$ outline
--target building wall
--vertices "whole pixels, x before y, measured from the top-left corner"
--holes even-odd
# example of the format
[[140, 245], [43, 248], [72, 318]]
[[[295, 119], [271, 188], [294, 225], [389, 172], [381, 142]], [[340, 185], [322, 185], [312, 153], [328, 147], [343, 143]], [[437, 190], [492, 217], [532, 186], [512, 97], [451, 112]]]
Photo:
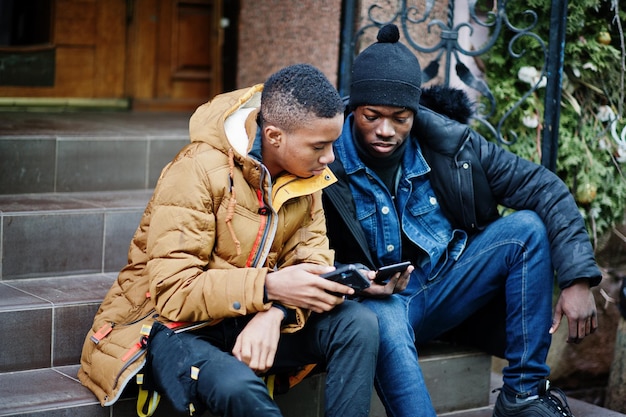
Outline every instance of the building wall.
[[[236, 85], [240, 88], [264, 81], [268, 75], [286, 65], [301, 62], [311, 63], [321, 69], [333, 84], [337, 85], [339, 65], [342, 0], [240, 0], [238, 60]], [[391, 21], [400, 25], [399, 4], [378, 0], [359, 0], [355, 3], [356, 30], [372, 24], [367, 15], [369, 11], [378, 22]], [[448, 0], [437, 0], [426, 21], [418, 24], [408, 24], [409, 36], [423, 47], [433, 47], [441, 41], [441, 30], [427, 26], [434, 18], [446, 23], [448, 19]], [[469, 29], [462, 32], [460, 42], [468, 50], [479, 47], [485, 36], [478, 27], [474, 27], [475, 35], [469, 38]], [[360, 51], [376, 41], [377, 28], [370, 26], [357, 41], [356, 49]], [[416, 0], [408, 3], [415, 9], [408, 14], [412, 19], [421, 20], [426, 9], [426, 0]], [[455, 25], [469, 21], [467, 5], [463, 2], [455, 8]], [[423, 69], [436, 57], [436, 53], [423, 54], [414, 50]], [[438, 75], [428, 85], [443, 83], [445, 60], [441, 60]], [[462, 56], [464, 62], [477, 77], [482, 76], [476, 68], [473, 58]], [[459, 88], [465, 88], [452, 73], [451, 84]], [[401, 42], [409, 45], [406, 33], [401, 33]]]
[[318, 67], [336, 86], [339, 61], [341, 16], [341, 0], [299, 0], [295, 1], [273, 0], [240, 0], [239, 37], [237, 68], [237, 87], [241, 88], [262, 82], [272, 73], [285, 66], [296, 63], [308, 63]]

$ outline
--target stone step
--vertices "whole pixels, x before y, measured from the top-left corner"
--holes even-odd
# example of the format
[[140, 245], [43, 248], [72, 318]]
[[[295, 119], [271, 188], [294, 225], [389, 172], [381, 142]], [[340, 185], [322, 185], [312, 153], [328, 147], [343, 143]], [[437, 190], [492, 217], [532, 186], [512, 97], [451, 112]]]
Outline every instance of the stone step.
[[118, 274], [110, 274], [96, 274], [4, 281], [0, 282], [0, 335], [0, 353], [0, 372], [11, 372], [78, 364], [83, 343], [99, 305]]
[[[0, 282], [0, 333], [11, 336], [0, 338], [0, 416], [71, 416], [126, 415], [135, 415], [135, 394], [130, 390], [127, 397], [109, 409], [102, 409], [93, 395], [75, 380], [84, 338], [101, 301], [116, 278], [117, 272], [80, 275], [8, 280]], [[421, 349], [421, 360], [425, 379], [432, 388], [432, 399], [438, 410], [449, 411], [478, 407], [487, 405], [491, 359], [487, 354], [443, 344], [433, 344]], [[318, 417], [323, 407], [323, 374], [308, 378], [284, 396], [276, 396], [287, 417]], [[382, 417], [385, 413], [379, 401], [373, 398], [371, 417]], [[165, 402], [159, 409], [157, 416], [174, 415]]]
[[[75, 377], [79, 365], [74, 365], [37, 370], [8, 373], [0, 373], [0, 417], [68, 417], [136, 417], [136, 400], [135, 393], [129, 391], [112, 407], [101, 407], [91, 392], [80, 384]], [[316, 375], [306, 379], [286, 394], [275, 397], [285, 417], [321, 417], [323, 413], [323, 375]], [[621, 413], [569, 398], [568, 403], [575, 417], [626, 417]], [[439, 417], [491, 417], [497, 393], [490, 394], [487, 404], [479, 407], [446, 412], [437, 410]], [[162, 400], [153, 417], [184, 417], [174, 412], [166, 401]], [[370, 417], [386, 417], [378, 399], [373, 395]], [[491, 373], [490, 390], [497, 388], [501, 385], [501, 374]], [[211, 417], [207, 412], [200, 417]]]
[[0, 112], [0, 195], [7, 194], [102, 191], [145, 189], [154, 187], [162, 169], [189, 140], [188, 125], [189, 113], [56, 113]]
[[[0, 373], [0, 416], [63, 417], [70, 415], [74, 417], [92, 417], [96, 416], [127, 417], [136, 416], [136, 394], [134, 387], [129, 386], [120, 400], [111, 407], [101, 407], [92, 393], [77, 381], [76, 376], [78, 365], [69, 365], [34, 370]], [[323, 417], [323, 404], [324, 374], [317, 374], [305, 379], [286, 394], [276, 396], [275, 398], [285, 417]], [[437, 361], [451, 361], [455, 366], [469, 370], [482, 375], [481, 380], [486, 380], [487, 384], [472, 385], [470, 380], [465, 382], [463, 392], [466, 399], [470, 399], [471, 404], [476, 404], [475, 398], [471, 399], [472, 390], [476, 397], [484, 398], [484, 402], [471, 410], [488, 410], [489, 392], [489, 358], [481, 354], [476, 354], [470, 358], [448, 353], [428, 355], [430, 364], [424, 366], [426, 381], [430, 387], [437, 384], [430, 374], [435, 370]], [[458, 396], [453, 396], [440, 403], [433, 395], [433, 403], [440, 414], [468, 409], [468, 403]], [[166, 400], [161, 400], [154, 417], [184, 416], [173, 411]], [[372, 407], [369, 417], [385, 417], [385, 412], [375, 393], [372, 399]], [[453, 384], [463, 384], [464, 379], [457, 379]], [[210, 413], [204, 413], [203, 417], [210, 417]], [[474, 367], [480, 363], [480, 370]], [[445, 371], [438, 375], [446, 375]]]
[[153, 190], [123, 191], [0, 195], [0, 247], [2, 263], [0, 267], [0, 281], [8, 281], [42, 277], [96, 273], [117, 272], [126, 264], [129, 244]]

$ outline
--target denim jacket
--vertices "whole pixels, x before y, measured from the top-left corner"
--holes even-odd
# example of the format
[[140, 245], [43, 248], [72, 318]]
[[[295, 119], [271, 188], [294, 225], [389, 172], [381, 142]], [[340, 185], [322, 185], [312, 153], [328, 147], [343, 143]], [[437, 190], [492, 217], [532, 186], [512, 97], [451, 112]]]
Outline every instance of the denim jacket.
[[416, 115], [410, 140], [403, 161], [403, 175], [398, 184], [396, 204], [397, 212], [404, 214], [400, 225], [397, 218], [387, 220], [387, 215], [397, 213], [389, 208], [393, 202], [389, 193], [373, 173], [369, 171], [359, 159], [352, 141], [350, 125], [352, 118], [348, 116], [342, 135], [335, 143], [336, 160], [329, 166], [340, 180], [324, 190], [323, 197], [330, 243], [335, 252], [337, 263], [359, 262], [372, 268], [399, 260], [402, 253], [394, 248], [401, 243], [400, 227], [410, 236], [418, 230], [428, 234], [425, 239], [420, 238], [420, 247], [426, 251], [433, 266], [442, 261], [442, 255], [457, 257], [466, 243], [466, 235], [477, 233], [499, 217], [498, 205], [516, 210], [526, 209], [535, 211], [541, 218], [547, 228], [553, 262], [560, 288], [568, 288], [576, 279], [587, 278], [591, 285], [598, 285], [601, 277], [584, 223], [569, 189], [555, 174], [541, 166], [519, 157], [497, 145], [488, 141], [467, 126], [422, 106]]
[[462, 230], [454, 231], [442, 211], [427, 175], [431, 170], [420, 151], [418, 141], [409, 139], [403, 158], [401, 170], [397, 183], [394, 197], [375, 173], [358, 158], [356, 148], [351, 136], [352, 114], [345, 121], [342, 137], [335, 143], [336, 158], [342, 161], [346, 173], [350, 178], [350, 188], [355, 204], [357, 218], [364, 230], [370, 252], [375, 253], [374, 262], [377, 267], [402, 261], [402, 233], [425, 254], [422, 264], [425, 268], [430, 265], [431, 277], [436, 276], [438, 271], [436, 267], [443, 264], [448, 254], [448, 246], [452, 246], [452, 251], [457, 257], [462, 252], [467, 236]]

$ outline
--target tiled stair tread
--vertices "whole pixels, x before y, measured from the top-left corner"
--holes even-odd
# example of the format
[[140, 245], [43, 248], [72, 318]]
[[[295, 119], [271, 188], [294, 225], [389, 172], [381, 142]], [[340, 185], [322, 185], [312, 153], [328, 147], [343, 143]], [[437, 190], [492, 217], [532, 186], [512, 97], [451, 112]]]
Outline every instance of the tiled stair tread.
[[[109, 410], [101, 407], [91, 392], [80, 384], [75, 377], [79, 365], [73, 365], [58, 368], [0, 374], [0, 416], [19, 416], [30, 415], [52, 416], [54, 410], [61, 410], [65, 408], [88, 408], [88, 412], [63, 413], [58, 415], [88, 416], [93, 417], [102, 415], [116, 417], [137, 415], [132, 412], [134, 405], [134, 398], [122, 399], [114, 407], [120, 410], [109, 415]], [[578, 417], [626, 417], [621, 413], [569, 398], [568, 401], [573, 414]], [[438, 414], [442, 417], [491, 417], [493, 406], [497, 393], [493, 393], [490, 398], [490, 406]], [[491, 381], [491, 389], [497, 388], [501, 383], [501, 375], [492, 372]], [[166, 411], [167, 405], [163, 403], [157, 410], [157, 415]], [[281, 396], [276, 398], [281, 403]]]
[[[79, 365], [6, 373], [0, 373], [0, 416], [11, 416], [37, 412], [42, 413], [61, 408], [81, 407], [100, 408], [99, 404], [91, 392], [80, 384], [76, 378]], [[316, 417], [323, 406], [322, 400], [323, 396], [324, 378], [323, 374], [316, 374], [306, 379], [287, 393], [276, 397], [277, 402], [287, 417]], [[129, 386], [120, 399], [113, 407], [113, 416], [126, 415], [135, 415], [134, 413], [126, 414], [125, 410], [134, 408], [136, 393], [134, 386]], [[372, 401], [372, 406], [370, 417], [384, 417], [385, 413], [378, 399], [374, 397]], [[162, 402], [155, 417], [171, 416], [174, 414], [166, 402]], [[202, 417], [211, 417], [206, 412]]]
[[12, 311], [24, 309], [33, 309], [50, 307], [50, 303], [47, 301], [24, 292], [9, 285], [8, 282], [0, 282], [0, 312], [7, 311]]
[[163, 167], [189, 142], [188, 124], [191, 113], [157, 113], [153, 114], [133, 113], [0, 113], [0, 178], [0, 195], [40, 193], [148, 189], [154, 187]]
[[71, 304], [100, 303], [116, 278], [118, 273], [102, 273], [98, 274], [77, 275], [54, 277], [0, 281], [0, 312], [21, 309], [30, 309]]
[[0, 281], [0, 314], [1, 330], [5, 337], [0, 337], [0, 372], [15, 372], [78, 363], [83, 343], [94, 316], [102, 300], [116, 278], [116, 273], [65, 276], [45, 278]]
[[188, 124], [191, 113], [185, 112], [150, 113], [134, 112], [114, 112], [38, 113], [16, 112], [0, 112], [0, 137], [16, 138], [23, 137], [55, 137], [62, 136], [135, 138], [139, 137], [184, 138], [188, 137]]
[[0, 281], [70, 275], [119, 271], [126, 263], [129, 244], [152, 193], [150, 189], [139, 190], [90, 192], [0, 195], [0, 213], [3, 263], [0, 273]]
[[97, 400], [89, 390], [77, 382], [76, 375], [78, 365], [62, 367], [0, 374], [0, 416], [22, 414], [49, 409], [68, 408], [84, 405], [98, 404]]
[[0, 195], [0, 212], [6, 215], [13, 214], [39, 212], [50, 212], [91, 211], [95, 210], [104, 211], [116, 211], [140, 208], [144, 208], [152, 195], [152, 189], [143, 189], [139, 190], [87, 192], [59, 193], [24, 194]]

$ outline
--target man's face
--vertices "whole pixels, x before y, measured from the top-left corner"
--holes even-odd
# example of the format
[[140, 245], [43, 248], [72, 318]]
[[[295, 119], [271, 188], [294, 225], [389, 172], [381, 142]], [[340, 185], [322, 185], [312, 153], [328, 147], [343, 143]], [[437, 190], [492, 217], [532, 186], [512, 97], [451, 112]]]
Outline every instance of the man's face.
[[268, 141], [264, 146], [269, 147], [263, 151], [263, 160], [270, 173], [274, 177], [285, 171], [300, 177], [306, 178], [321, 174], [328, 164], [332, 163], [335, 158], [332, 145], [341, 134], [344, 119], [341, 113], [332, 118], [326, 118], [310, 117], [295, 130], [288, 132], [282, 129], [271, 126], [265, 128]]
[[363, 105], [358, 107], [353, 111], [354, 123], [357, 139], [370, 155], [377, 158], [383, 158], [392, 154], [404, 141], [409, 136], [414, 120], [414, 116], [413, 111], [402, 107], [383, 106]]

